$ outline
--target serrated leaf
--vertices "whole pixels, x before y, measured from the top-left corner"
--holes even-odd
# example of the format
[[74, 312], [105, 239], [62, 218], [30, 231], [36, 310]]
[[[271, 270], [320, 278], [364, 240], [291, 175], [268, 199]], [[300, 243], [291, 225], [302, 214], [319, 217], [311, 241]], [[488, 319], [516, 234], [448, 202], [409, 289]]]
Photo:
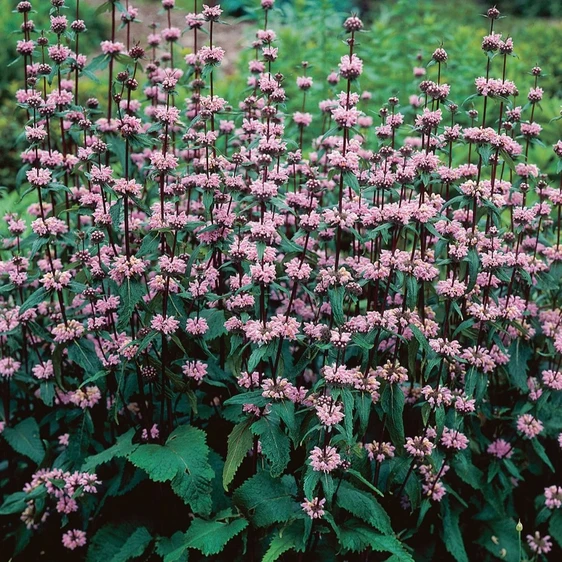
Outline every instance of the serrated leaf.
[[346, 481], [341, 481], [336, 500], [337, 505], [368, 523], [380, 531], [385, 534], [393, 534], [389, 516], [384, 509], [370, 492], [366, 492], [358, 489]]
[[228, 333], [224, 325], [226, 320], [224, 310], [216, 309], [212, 309], [199, 313], [201, 317], [205, 318], [208, 324], [208, 329], [204, 336], [204, 341], [209, 341]]
[[473, 247], [469, 251], [467, 258], [468, 264], [468, 274], [469, 282], [467, 288], [467, 293], [471, 291], [474, 287], [476, 283], [478, 273], [480, 269], [480, 259], [477, 251]]
[[161, 237], [161, 233], [153, 233], [143, 238], [141, 245], [136, 255], [138, 257], [149, 255], [155, 252], [158, 248], [160, 241]]
[[236, 505], [240, 506], [248, 513], [251, 520], [257, 527], [266, 527], [278, 522], [286, 521], [301, 509], [299, 504], [293, 500], [296, 493], [296, 488], [294, 477], [286, 475], [279, 479], [273, 479], [268, 472], [262, 471], [253, 476], [234, 492], [233, 499]]
[[163, 562], [186, 562], [188, 555], [187, 547], [184, 546], [184, 533], [177, 531], [171, 538], [162, 537], [159, 538], [156, 545], [156, 553], [163, 558]]
[[329, 289], [328, 292], [329, 300], [331, 308], [332, 316], [337, 326], [345, 323], [345, 318], [343, 306], [345, 294], [345, 288], [342, 286], [333, 289]]
[[545, 464], [549, 467], [552, 472], [556, 472], [550, 460], [542, 443], [535, 438], [531, 440], [533, 448], [537, 454]]
[[190, 505], [194, 512], [209, 515], [212, 505], [211, 494], [214, 472], [208, 462], [209, 449], [206, 443], [205, 432], [192, 426], [187, 425], [178, 427], [169, 437], [164, 446], [152, 444], [141, 445], [127, 456], [130, 462], [147, 473], [150, 479], [156, 482], [171, 482], [171, 488], [186, 504]]
[[283, 431], [280, 426], [280, 418], [272, 413], [262, 417], [250, 427], [254, 434], [260, 437], [262, 451], [271, 464], [271, 476], [277, 476], [281, 475], [289, 463], [290, 457], [290, 443], [289, 438]]
[[117, 330], [122, 330], [126, 329], [130, 321], [132, 315], [137, 305], [142, 299], [145, 293], [145, 290], [139, 281], [126, 279], [120, 287], [119, 289], [120, 303], [118, 311], [119, 319], [117, 325]]
[[140, 446], [127, 456], [129, 460], [134, 466], [145, 471], [148, 475], [150, 479], [156, 482], [162, 482], [171, 481], [178, 474], [179, 467], [176, 456], [172, 451], [160, 445], [152, 444], [145, 444]]
[[381, 401], [381, 405], [384, 412], [387, 416], [387, 426], [391, 439], [398, 450], [402, 449], [405, 440], [403, 416], [405, 397], [401, 388], [393, 384], [387, 384], [382, 394]]
[[72, 342], [68, 348], [68, 358], [83, 368], [85, 373], [88, 375], [93, 376], [102, 370], [102, 365], [96, 353], [94, 345], [89, 339], [82, 339], [81, 340]]
[[47, 292], [43, 286], [42, 286], [33, 293], [26, 300], [22, 305], [19, 310], [20, 314], [36, 306], [45, 300], [46, 296], [47, 296]]
[[5, 497], [4, 501], [0, 508], [0, 515], [8, 515], [23, 512], [26, 507], [29, 500], [33, 500], [40, 497], [41, 495], [46, 494], [46, 487], [42, 484], [30, 491], [29, 493], [25, 492], [16, 492]]
[[223, 472], [223, 488], [228, 491], [228, 486], [233, 479], [238, 469], [242, 463], [253, 443], [252, 433], [249, 428], [252, 424], [252, 420], [247, 420], [236, 425], [232, 431], [228, 438], [228, 446], [226, 459]]
[[381, 552], [387, 552], [391, 553], [396, 557], [395, 560], [402, 562], [413, 562], [413, 558], [405, 549], [401, 542], [395, 537], [378, 533], [372, 529], [368, 528], [363, 525], [356, 519], [350, 519], [343, 525], [338, 528], [338, 538], [340, 543], [344, 549], [353, 552], [361, 552], [371, 549]]
[[108, 523], [97, 532], [93, 537], [87, 553], [86, 562], [126, 562], [131, 559], [136, 558], [142, 555], [152, 540], [152, 536], [145, 527], [136, 525], [132, 522], [126, 522], [124, 523]]
[[208, 461], [209, 449], [206, 443], [206, 435], [203, 430], [190, 426], [180, 426], [169, 436], [165, 446], [175, 454], [180, 469], [172, 482], [172, 488], [177, 495], [197, 513], [208, 515], [211, 510], [211, 493], [212, 487], [211, 482], [215, 475]]
[[10, 446], [17, 452], [33, 460], [36, 464], [40, 464], [45, 455], [45, 449], [40, 437], [39, 427], [34, 418], [30, 417], [24, 420], [12, 428], [7, 426], [2, 433], [3, 436]]
[[119, 437], [114, 445], [103, 451], [87, 458], [82, 466], [81, 470], [85, 472], [92, 472], [100, 465], [109, 462], [115, 458], [124, 457], [131, 453], [131, 452], [140, 445], [131, 443], [135, 430], [131, 429]]
[[509, 348], [509, 361], [507, 365], [507, 369], [510, 380], [514, 385], [524, 392], [528, 392], [528, 378], [527, 374], [528, 370], [528, 362], [532, 354], [532, 353], [529, 347], [517, 337], [512, 343]]
[[556, 509], [550, 519], [549, 524], [549, 533], [556, 541], [561, 548], [562, 546], [562, 509]]
[[227, 523], [220, 521], [206, 521], [195, 517], [185, 535], [185, 547], [199, 550], [203, 555], [208, 556], [216, 555], [223, 550], [227, 543], [244, 530], [248, 525], [248, 520], [241, 518], [236, 519]]
[[304, 535], [304, 524], [302, 520], [297, 520], [287, 527], [276, 533], [270, 544], [270, 545], [261, 562], [273, 562], [279, 559], [281, 555], [290, 550], [295, 550], [302, 553], [305, 549], [305, 544], [303, 539]]
[[454, 558], [458, 562], [470, 562], [466, 552], [459, 523], [459, 512], [451, 509], [448, 498], [444, 498], [441, 504], [441, 510], [443, 522], [443, 538], [446, 549]]

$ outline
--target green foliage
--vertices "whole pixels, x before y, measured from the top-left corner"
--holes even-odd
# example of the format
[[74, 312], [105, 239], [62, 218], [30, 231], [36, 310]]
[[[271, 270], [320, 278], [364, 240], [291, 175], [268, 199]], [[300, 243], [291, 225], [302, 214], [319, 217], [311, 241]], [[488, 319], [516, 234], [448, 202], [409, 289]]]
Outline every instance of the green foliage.
[[228, 450], [224, 466], [223, 477], [223, 485], [225, 490], [228, 490], [228, 486], [232, 481], [237, 471], [253, 444], [253, 438], [250, 428], [252, 424], [251, 420], [247, 420], [236, 425], [232, 431], [228, 438]]
[[254, 434], [259, 436], [262, 447], [262, 451], [265, 456], [271, 463], [271, 475], [275, 477], [283, 473], [289, 462], [290, 458], [289, 454], [290, 450], [290, 445], [289, 438], [282, 429], [280, 417], [273, 413], [263, 417], [252, 425], [251, 429]]
[[92, 539], [85, 562], [126, 562], [132, 559], [140, 557], [145, 551], [152, 541], [152, 536], [146, 527], [138, 525], [132, 522], [128, 522], [120, 523], [112, 522], [99, 529]]
[[262, 562], [273, 562], [281, 557], [285, 553], [292, 550], [299, 552], [303, 552], [306, 546], [303, 540], [304, 533], [302, 520], [292, 521], [292, 523], [275, 534], [263, 558]]
[[45, 455], [45, 451], [43, 443], [40, 438], [39, 427], [35, 419], [30, 416], [12, 428], [9, 427], [4, 429], [2, 436], [15, 451], [29, 458], [37, 464], [40, 464]]
[[459, 510], [451, 510], [449, 499], [445, 498], [442, 502], [443, 534], [444, 543], [447, 550], [454, 558], [458, 562], [467, 562], [470, 561], [466, 552], [459, 523]]
[[234, 492], [233, 499], [234, 503], [244, 511], [252, 523], [259, 527], [267, 527], [279, 522], [288, 521], [300, 508], [294, 500], [297, 491], [295, 481], [293, 476], [286, 475], [280, 478], [274, 479], [266, 471], [261, 471], [250, 478]]
[[562, 512], [560, 509], [556, 509], [550, 519], [548, 528], [549, 532], [553, 539], [557, 542], [560, 547], [562, 547]]
[[397, 386], [389, 383], [384, 390], [381, 399], [382, 406], [384, 413], [388, 416], [389, 422], [389, 430], [393, 443], [398, 447], [402, 447], [404, 442], [404, 429], [403, 414], [405, 399], [403, 391]]
[[338, 490], [336, 503], [345, 510], [366, 522], [370, 524], [379, 531], [385, 534], [392, 534], [390, 518], [386, 512], [375, 498], [371, 492], [366, 492], [358, 489], [346, 481], [342, 481]]
[[386, 552], [391, 553], [395, 556], [397, 561], [404, 562], [413, 562], [413, 558], [404, 548], [399, 540], [392, 536], [383, 535], [365, 526], [358, 520], [351, 518], [337, 529], [339, 542], [344, 550], [352, 552], [361, 552], [370, 549], [380, 552]]
[[241, 518], [237, 518], [230, 521], [219, 520], [207, 521], [195, 517], [188, 530], [180, 539], [176, 537], [173, 542], [176, 546], [179, 542], [179, 546], [167, 555], [170, 560], [174, 560], [179, 553], [189, 549], [194, 549], [199, 550], [204, 556], [212, 556], [218, 554], [225, 548], [226, 544], [243, 531], [248, 525], [248, 521]]
[[190, 505], [194, 512], [208, 515], [211, 511], [211, 482], [214, 476], [214, 472], [208, 462], [209, 449], [206, 443], [205, 433], [201, 430], [191, 426], [179, 426], [169, 437], [164, 446], [151, 444], [139, 445], [135, 450], [128, 454], [127, 458], [132, 464], [146, 472], [149, 478], [155, 482], [171, 482], [172, 489], [186, 504]]

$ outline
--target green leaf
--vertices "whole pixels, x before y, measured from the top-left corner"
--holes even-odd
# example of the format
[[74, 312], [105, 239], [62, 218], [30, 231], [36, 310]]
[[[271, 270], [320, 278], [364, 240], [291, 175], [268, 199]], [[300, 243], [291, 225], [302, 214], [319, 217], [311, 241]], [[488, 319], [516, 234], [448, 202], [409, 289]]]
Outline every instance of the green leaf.
[[204, 336], [204, 341], [209, 341], [228, 333], [224, 325], [226, 320], [224, 310], [216, 309], [208, 309], [200, 313], [201, 317], [205, 318], [208, 324], [208, 329]]
[[184, 533], [177, 531], [171, 538], [164, 537], [160, 537], [157, 542], [156, 549], [157, 554], [163, 558], [163, 562], [186, 562], [188, 553], [187, 548], [184, 544]]
[[223, 472], [223, 488], [228, 491], [228, 486], [233, 479], [237, 471], [253, 444], [253, 439], [250, 427], [252, 424], [252, 420], [247, 420], [236, 425], [232, 431], [228, 438], [228, 446], [226, 459]]
[[405, 279], [405, 288], [407, 291], [406, 300], [408, 308], [413, 309], [415, 308], [418, 300], [418, 295], [420, 284], [416, 278], [412, 275], [407, 275]]
[[480, 269], [480, 261], [478, 253], [476, 249], [472, 248], [469, 251], [467, 258], [468, 262], [468, 272], [469, 282], [467, 288], [467, 293], [471, 291], [474, 287], [476, 283], [478, 273]]
[[429, 345], [428, 340], [418, 327], [412, 324], [410, 324], [409, 328], [412, 332], [415, 338], [426, 355], [426, 357], [431, 353], [431, 349]]
[[304, 552], [305, 548], [305, 544], [303, 539], [304, 535], [304, 522], [301, 520], [296, 520], [287, 527], [276, 533], [272, 540], [268, 549], [263, 557], [262, 562], [273, 562], [279, 559], [281, 555], [290, 550], [295, 550], [298, 552]]
[[405, 397], [403, 391], [397, 385], [387, 384], [383, 392], [381, 399], [381, 404], [383, 411], [387, 416], [387, 425], [390, 436], [394, 444], [398, 450], [402, 449], [405, 439], [403, 417], [403, 413], [405, 401]]
[[451, 509], [448, 498], [446, 496], [441, 503], [441, 511], [443, 522], [443, 539], [446, 549], [454, 558], [458, 562], [470, 562], [466, 552], [459, 523], [459, 512]]
[[185, 535], [185, 547], [199, 550], [204, 556], [210, 556], [218, 554], [224, 549], [225, 545], [248, 526], [248, 520], [241, 518], [235, 519], [228, 523], [220, 521], [206, 521], [195, 517]]
[[0, 515], [8, 515], [23, 512], [27, 506], [27, 501], [36, 499], [45, 494], [46, 496], [46, 490], [44, 485], [42, 484], [30, 491], [29, 493], [25, 492], [16, 492], [8, 496], [6, 496], [4, 501], [0, 508]]
[[345, 288], [342, 286], [332, 289], [328, 289], [329, 298], [332, 314], [334, 320], [337, 325], [341, 325], [345, 323], [345, 318], [343, 306], [344, 299], [345, 293]]
[[363, 525], [356, 519], [349, 519], [346, 523], [337, 529], [339, 542], [345, 550], [356, 552], [361, 552], [372, 549], [376, 551], [392, 553], [397, 561], [404, 562], [413, 562], [413, 558], [405, 549], [401, 542], [393, 536], [383, 535]]
[[371, 491], [375, 492], [379, 496], [383, 497], [384, 494], [377, 488], [361, 475], [357, 470], [351, 468], [347, 470], [347, 473], [357, 479], [363, 484], [368, 487]]
[[20, 314], [36, 306], [40, 303], [43, 302], [47, 294], [47, 292], [43, 286], [39, 287], [33, 294], [29, 296], [19, 309]]
[[132, 438], [135, 432], [133, 428], [117, 438], [117, 442], [112, 446], [98, 454], [88, 457], [82, 466], [81, 470], [85, 472], [92, 472], [100, 465], [109, 462], [115, 458], [124, 457], [131, 453], [138, 445], [132, 443]]
[[[507, 562], [520, 562], [519, 551], [519, 538], [516, 529], [516, 521], [510, 518], [498, 519], [487, 522], [486, 527], [476, 540], [476, 542], [488, 550], [496, 558], [501, 559]], [[493, 535], [496, 540], [490, 540]]]
[[372, 494], [358, 489], [348, 482], [342, 481], [337, 494], [336, 503], [342, 508], [367, 522], [380, 531], [385, 534], [393, 534], [389, 516]]
[[13, 428], [6, 427], [2, 434], [10, 446], [17, 452], [33, 460], [36, 464], [40, 464], [45, 455], [45, 451], [43, 443], [41, 440], [39, 427], [34, 418], [28, 417]]
[[279, 479], [273, 479], [265, 470], [253, 476], [234, 492], [233, 499], [235, 504], [243, 508], [248, 514], [253, 524], [259, 527], [266, 527], [275, 523], [289, 520], [300, 508], [299, 504], [293, 499], [296, 494], [296, 488], [294, 477], [286, 475]]
[[179, 467], [178, 473], [172, 482], [172, 488], [177, 495], [197, 513], [208, 515], [211, 510], [211, 499], [212, 481], [215, 475], [209, 463], [209, 448], [206, 443], [206, 435], [203, 430], [190, 426], [179, 426], [169, 437], [165, 446], [171, 450], [176, 456]]
[[343, 178], [345, 185], [351, 187], [354, 192], [358, 194], [360, 191], [360, 186], [357, 178], [355, 174], [349, 171], [348, 171], [343, 174]]
[[117, 330], [122, 330], [126, 329], [137, 304], [141, 301], [145, 293], [145, 290], [139, 281], [126, 279], [119, 288], [120, 304], [118, 312], [119, 319], [117, 325]]
[[93, 537], [87, 553], [86, 562], [126, 562], [131, 559], [139, 557], [143, 554], [152, 540], [152, 536], [146, 528], [142, 526], [138, 526], [132, 522], [119, 523], [119, 524], [112, 522], [107, 524], [100, 529]]
[[161, 234], [159, 233], [154, 233], [144, 237], [142, 241], [141, 246], [135, 256], [140, 257], [154, 253], [158, 248], [160, 242]]
[[359, 422], [359, 434], [362, 435], [366, 432], [368, 425], [370, 415], [371, 407], [373, 403], [371, 395], [365, 392], [361, 392], [355, 395], [355, 409]]
[[484, 476], [481, 470], [472, 464], [471, 460], [468, 457], [468, 453], [465, 451], [456, 455], [452, 461], [452, 465], [455, 470], [455, 474], [462, 480], [476, 490], [481, 490], [484, 483]]
[[162, 482], [171, 481], [177, 474], [180, 468], [178, 461], [174, 452], [161, 445], [153, 444], [143, 444], [138, 447], [131, 453], [128, 456], [129, 461], [135, 466], [145, 471], [148, 475], [150, 479], [156, 482]]
[[529, 346], [522, 342], [521, 339], [517, 338], [512, 343], [509, 348], [509, 354], [510, 358], [507, 367], [510, 380], [514, 385], [524, 392], [528, 392], [528, 362], [532, 354]]
[[531, 440], [534, 449], [537, 454], [545, 464], [549, 467], [552, 472], [555, 472], [555, 470], [548, 456], [547, 456], [545, 448], [539, 440], [535, 438]]
[[271, 463], [271, 476], [280, 476], [288, 465], [290, 458], [290, 445], [289, 438], [280, 427], [280, 418], [272, 413], [265, 415], [252, 425], [251, 429], [254, 434], [260, 437], [262, 451], [265, 456]]
[[128, 455], [129, 461], [146, 472], [151, 480], [158, 482], [171, 481], [171, 486], [174, 492], [197, 513], [208, 515], [211, 510], [211, 482], [214, 476], [214, 472], [208, 462], [209, 449], [206, 443], [206, 436], [204, 431], [189, 425], [177, 427], [169, 437], [164, 446], [152, 444], [141, 445]]
[[562, 509], [556, 509], [550, 519], [549, 526], [549, 533], [556, 541], [561, 548], [562, 546]]
[[92, 377], [102, 370], [102, 365], [96, 353], [93, 343], [89, 340], [85, 339], [80, 339], [82, 340], [72, 342], [68, 348], [68, 358], [83, 368], [86, 374]]

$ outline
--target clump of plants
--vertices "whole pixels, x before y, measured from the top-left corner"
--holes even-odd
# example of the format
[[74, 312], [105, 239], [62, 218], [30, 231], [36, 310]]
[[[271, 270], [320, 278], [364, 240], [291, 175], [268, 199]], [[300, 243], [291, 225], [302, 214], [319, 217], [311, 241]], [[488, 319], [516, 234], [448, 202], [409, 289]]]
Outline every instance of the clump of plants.
[[[289, 86], [276, 40], [274, 0], [261, 0], [262, 19], [253, 41], [247, 90], [240, 99], [222, 99], [219, 67], [226, 51], [215, 41], [222, 8], [195, 4], [183, 30], [170, 25], [175, 0], [162, 0], [162, 25], [143, 37], [136, 9], [128, 2], [106, 2], [112, 32], [96, 56], [80, 49], [88, 24], [80, 19], [80, 4], [53, 0], [49, 23], [32, 21], [33, 5], [25, 0], [16, 5], [22, 24], [17, 48], [24, 80], [16, 102], [28, 118], [20, 177], [25, 189], [36, 196], [25, 217], [7, 214], [0, 269], [1, 464], [3, 551], [15, 560], [255, 560], [543, 560], [560, 555], [562, 543], [562, 489], [559, 476], [562, 441], [561, 181], [562, 140], [552, 147], [557, 177], [544, 175], [531, 158], [540, 139], [541, 67], [531, 68], [534, 86], [522, 93], [506, 73], [517, 45], [502, 33], [499, 10], [487, 10], [489, 33], [482, 39], [482, 75], [474, 77], [474, 96], [454, 103], [454, 87], [440, 78], [449, 58], [444, 44], [414, 70], [420, 80], [417, 93], [406, 92], [408, 112], [394, 96], [372, 111], [374, 94], [360, 88], [365, 66], [377, 63], [361, 59], [361, 41], [369, 32], [356, 14], [344, 20], [339, 38], [347, 51], [326, 74], [324, 101], [313, 107], [306, 96], [314, 84], [304, 60], [295, 84]], [[107, 79], [106, 99], [92, 98], [82, 84], [96, 75]], [[187, 34], [193, 47], [184, 57], [178, 41]], [[314, 123], [322, 132], [309, 143], [307, 129]], [[119, 25], [127, 41], [115, 40]]]

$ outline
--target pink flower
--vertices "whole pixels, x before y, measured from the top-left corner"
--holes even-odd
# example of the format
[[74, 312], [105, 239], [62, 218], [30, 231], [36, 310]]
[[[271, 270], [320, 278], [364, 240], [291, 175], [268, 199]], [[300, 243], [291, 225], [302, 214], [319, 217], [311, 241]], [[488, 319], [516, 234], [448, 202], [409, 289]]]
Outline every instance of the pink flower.
[[311, 123], [313, 119], [313, 118], [312, 114], [308, 113], [296, 112], [294, 113], [293, 114], [293, 121], [298, 125], [304, 127], [308, 127]]
[[380, 442], [374, 441], [371, 443], [366, 443], [364, 446], [368, 453], [368, 456], [371, 461], [374, 460], [379, 463], [383, 462], [386, 458], [393, 458], [395, 455], [395, 447], [391, 443], [387, 442]]
[[156, 314], [151, 321], [151, 328], [166, 335], [170, 335], [174, 333], [179, 328], [180, 322], [173, 316], [164, 317], [162, 314]]
[[101, 392], [97, 386], [86, 386], [85, 391], [81, 389], [77, 389], [76, 391], [69, 393], [68, 397], [70, 402], [78, 406], [84, 410], [88, 408], [92, 408], [94, 406], [100, 401], [101, 397]]
[[559, 509], [562, 505], [562, 487], [553, 485], [544, 489], [545, 500], [545, 504], [547, 508], [552, 509]]
[[21, 367], [21, 363], [10, 357], [5, 357], [0, 360], [0, 376], [1, 376], [7, 379], [11, 378], [19, 369]]
[[65, 548], [72, 550], [80, 547], [85, 546], [87, 541], [85, 532], [81, 530], [74, 529], [70, 530], [63, 534], [62, 538], [62, 542]]
[[530, 414], [522, 414], [517, 419], [517, 429], [521, 434], [522, 432], [526, 438], [532, 439], [539, 435], [543, 431], [544, 427], [542, 423]]
[[314, 447], [310, 454], [309, 459], [311, 462], [311, 466], [314, 471], [329, 473], [337, 469], [341, 465], [342, 461], [340, 456], [335, 448], [330, 446], [325, 446], [324, 449], [318, 447]]
[[542, 380], [545, 386], [553, 390], [562, 390], [562, 373], [559, 371], [547, 370], [542, 371]]
[[315, 406], [316, 412], [321, 424], [329, 428], [341, 422], [344, 418], [344, 414], [342, 411], [342, 403], [337, 403], [329, 397], [319, 397]]
[[63, 343], [77, 339], [83, 334], [85, 330], [83, 325], [74, 319], [70, 319], [67, 324], [62, 323], [55, 326], [52, 330], [52, 334], [56, 343]]
[[406, 440], [405, 448], [409, 455], [422, 459], [426, 456], [430, 455], [432, 451], [434, 446], [427, 437], [416, 436], [415, 438], [407, 437]]
[[102, 51], [104, 55], [115, 56], [125, 51], [126, 49], [125, 45], [120, 42], [102, 41], [100, 45]]
[[213, 65], [217, 65], [221, 63], [224, 57], [225, 53], [224, 49], [220, 47], [216, 47], [203, 46], [199, 51], [199, 55], [201, 60], [204, 64]]
[[208, 21], [218, 21], [223, 11], [220, 7], [220, 5], [213, 6], [203, 5], [202, 12], [203, 17]]
[[312, 519], [317, 519], [322, 518], [325, 513], [323, 506], [325, 505], [326, 499], [320, 499], [317, 497], [315, 497], [311, 500], [305, 499], [301, 506], [306, 514]]
[[43, 363], [35, 365], [32, 369], [33, 374], [37, 379], [44, 380], [52, 378], [54, 375], [54, 369], [53, 364], [51, 360], [48, 360]]
[[537, 554], [547, 554], [552, 548], [551, 536], [547, 535], [546, 534], [543, 538], [537, 530], [534, 535], [527, 535], [526, 539], [532, 551]]
[[462, 450], [467, 448], [469, 441], [467, 437], [462, 433], [456, 430], [444, 427], [441, 439], [441, 443], [447, 448], [450, 449]]
[[207, 365], [201, 361], [197, 360], [198, 361], [189, 361], [183, 366], [182, 370], [185, 375], [189, 378], [191, 378], [200, 383], [207, 373]]
[[500, 438], [495, 440], [488, 446], [487, 451], [490, 454], [495, 456], [500, 459], [505, 458], [509, 459], [513, 453], [513, 449], [511, 445], [503, 439]]
[[204, 335], [208, 330], [208, 326], [207, 322], [203, 317], [198, 319], [188, 319], [186, 325], [186, 331], [193, 335]]
[[344, 78], [351, 80], [355, 79], [361, 75], [363, 70], [363, 63], [361, 59], [354, 54], [352, 54], [350, 59], [349, 55], [344, 55], [341, 59], [339, 66], [340, 75]]

